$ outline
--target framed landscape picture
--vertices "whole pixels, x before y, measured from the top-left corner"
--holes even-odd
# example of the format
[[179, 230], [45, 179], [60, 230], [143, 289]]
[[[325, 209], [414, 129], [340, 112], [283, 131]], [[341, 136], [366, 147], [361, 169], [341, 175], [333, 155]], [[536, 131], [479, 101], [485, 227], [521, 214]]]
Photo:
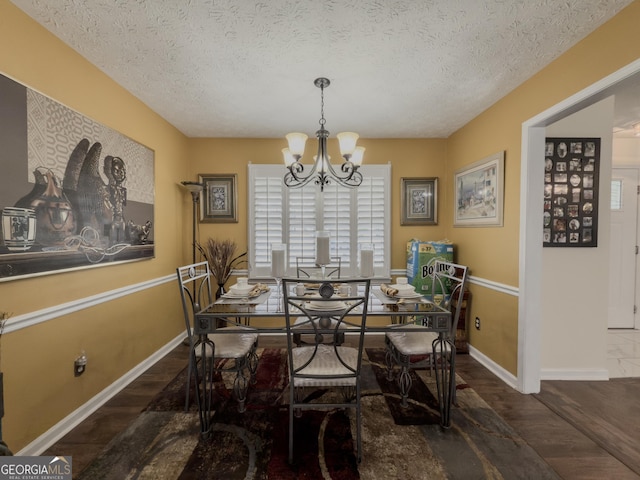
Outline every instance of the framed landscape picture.
[[483, 159], [455, 172], [454, 201], [454, 226], [462, 227], [503, 226], [504, 176], [504, 152], [499, 152]]
[[438, 180], [436, 176], [429, 178], [401, 178], [401, 200], [402, 206], [401, 225], [437, 225], [437, 192]]
[[199, 182], [203, 184], [203, 188], [200, 213], [200, 221], [206, 223], [235, 223], [238, 221], [237, 216], [237, 174], [199, 174]]

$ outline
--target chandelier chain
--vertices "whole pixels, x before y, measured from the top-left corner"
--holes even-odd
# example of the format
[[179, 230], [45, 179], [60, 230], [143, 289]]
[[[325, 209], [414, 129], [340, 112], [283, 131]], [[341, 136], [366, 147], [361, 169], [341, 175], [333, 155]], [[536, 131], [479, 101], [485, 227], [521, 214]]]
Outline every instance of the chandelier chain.
[[326, 122], [326, 121], [324, 117], [324, 84], [321, 84], [320, 89], [321, 87], [321, 117], [319, 121], [320, 125], [323, 129]]

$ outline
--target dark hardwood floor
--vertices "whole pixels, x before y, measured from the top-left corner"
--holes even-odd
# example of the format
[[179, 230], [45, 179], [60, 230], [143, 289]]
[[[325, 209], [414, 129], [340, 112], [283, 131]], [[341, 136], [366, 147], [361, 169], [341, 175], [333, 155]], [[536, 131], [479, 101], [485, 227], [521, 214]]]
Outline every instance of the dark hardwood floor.
[[[457, 355], [457, 372], [497, 413], [501, 415], [524, 440], [565, 480], [603, 479], [640, 479], [640, 379], [616, 379], [606, 382], [582, 382], [544, 381], [539, 395], [523, 395], [505, 384], [468, 355]], [[71, 455], [73, 459], [73, 471], [77, 474], [103, 449], [106, 444], [129, 424], [158, 392], [186, 365], [188, 348], [181, 344], [49, 449], [42, 455]], [[261, 347], [284, 347], [284, 337], [265, 336], [260, 339]], [[384, 341], [380, 335], [367, 338], [368, 346], [382, 346]]]

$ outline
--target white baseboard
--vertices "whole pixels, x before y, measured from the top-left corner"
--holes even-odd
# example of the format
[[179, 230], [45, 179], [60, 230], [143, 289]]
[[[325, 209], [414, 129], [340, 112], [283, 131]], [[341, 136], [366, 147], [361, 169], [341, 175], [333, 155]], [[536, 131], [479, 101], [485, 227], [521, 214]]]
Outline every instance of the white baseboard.
[[186, 335], [186, 330], [143, 361], [91, 399], [59, 422], [42, 435], [37, 438], [14, 455], [20, 456], [37, 456], [46, 450], [83, 421], [158, 361], [170, 352], [183, 341]]
[[508, 385], [517, 390], [517, 377], [512, 374], [475, 348], [469, 344], [469, 355], [481, 364]]

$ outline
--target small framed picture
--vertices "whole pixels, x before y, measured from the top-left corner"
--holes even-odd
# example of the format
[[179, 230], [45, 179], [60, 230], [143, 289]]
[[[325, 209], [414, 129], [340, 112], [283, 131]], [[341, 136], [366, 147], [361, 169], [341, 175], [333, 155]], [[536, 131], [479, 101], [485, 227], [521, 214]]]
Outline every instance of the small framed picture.
[[437, 197], [438, 177], [431, 177], [429, 178], [402, 178], [401, 199], [402, 204], [401, 225], [437, 225]]
[[200, 221], [204, 223], [237, 223], [237, 174], [198, 174], [199, 182], [203, 184], [203, 189], [200, 210]]

